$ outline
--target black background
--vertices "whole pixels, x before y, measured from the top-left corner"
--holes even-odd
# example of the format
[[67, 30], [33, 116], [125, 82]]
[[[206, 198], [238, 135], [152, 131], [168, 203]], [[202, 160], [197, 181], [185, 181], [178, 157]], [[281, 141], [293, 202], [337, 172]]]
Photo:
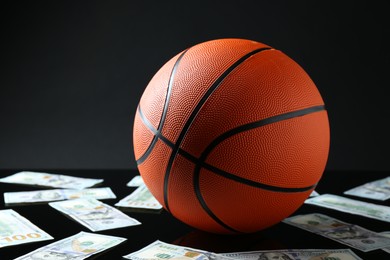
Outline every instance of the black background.
[[218, 38], [245, 38], [262, 42], [282, 51], [299, 63], [313, 79], [323, 97], [329, 113], [331, 132], [331, 146], [327, 168], [334, 170], [390, 170], [387, 153], [390, 142], [388, 98], [390, 56], [385, 38], [389, 33], [383, 1], [160, 1], [3, 1], [1, 5], [1, 36], [0, 119], [0, 169], [130, 169], [136, 167], [132, 147], [132, 124], [138, 100], [150, 79], [159, 68], [175, 54], [197, 43]]

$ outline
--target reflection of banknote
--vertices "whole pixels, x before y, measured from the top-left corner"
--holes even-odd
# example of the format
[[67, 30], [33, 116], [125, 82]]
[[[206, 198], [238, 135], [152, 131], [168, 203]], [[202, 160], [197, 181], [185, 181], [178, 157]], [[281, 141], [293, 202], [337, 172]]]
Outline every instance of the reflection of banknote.
[[47, 240], [54, 239], [51, 236], [36, 226], [35, 225], [12, 209], [8, 209], [6, 210], [0, 210], [0, 248], [19, 244], [28, 243]]
[[140, 186], [144, 184], [144, 182], [141, 176], [139, 175], [137, 175], [133, 177], [127, 184], [128, 187], [136, 187]]
[[53, 202], [49, 203], [49, 205], [72, 218], [92, 231], [98, 231], [119, 228], [132, 226], [142, 224], [137, 220], [132, 218], [117, 209], [92, 198], [87, 199], [80, 199], [68, 200], [57, 202]]
[[313, 214], [299, 215], [284, 219], [283, 222], [300, 228], [350, 246], [359, 250], [366, 252], [390, 246], [390, 239], [380, 234], [363, 228], [358, 226], [343, 222], [325, 215], [316, 213]]
[[138, 260], [151, 260], [168, 259], [172, 260], [176, 259], [185, 260], [183, 259], [204, 260], [230, 260], [235, 259], [225, 256], [214, 253], [201, 250], [169, 244], [158, 240], [149, 245], [137, 251], [124, 256], [123, 257], [127, 259]]
[[117, 197], [115, 195], [109, 187], [104, 187], [100, 188], [90, 188], [81, 190], [61, 189], [39, 190], [33, 191], [11, 192], [4, 192], [4, 202], [7, 204], [29, 204], [34, 203], [54, 201], [70, 199], [83, 198], [94, 198], [99, 200], [106, 199], [113, 199]]
[[160, 209], [163, 207], [162, 206], [155, 198], [150, 192], [146, 186], [147, 185], [141, 185], [129, 195], [122, 199], [117, 203], [116, 202], [115, 206], [124, 207], [143, 208], [150, 209]]
[[103, 179], [95, 179], [75, 177], [64, 175], [47, 173], [26, 171], [22, 171], [6, 177], [0, 178], [0, 182], [18, 184], [33, 185], [47, 187], [63, 188], [76, 189], [82, 189], [93, 186], [99, 183], [103, 182]]
[[80, 233], [45, 246], [27, 254], [17, 258], [15, 260], [55, 259], [65, 259], [80, 260], [84, 259], [113, 247], [125, 241], [126, 238], [104, 235], [84, 232], [80, 232]]
[[324, 194], [319, 196], [307, 199], [304, 203], [315, 205], [345, 212], [379, 220], [390, 222], [390, 207], [365, 202], [351, 199], [340, 196], [329, 194]]
[[313, 190], [311, 194], [310, 193], [309, 197], [315, 197], [320, 195], [317, 191]]
[[390, 177], [386, 178], [367, 183], [357, 187], [351, 189], [344, 192], [344, 194], [356, 196], [366, 198], [384, 201], [390, 198]]
[[221, 255], [227, 256], [233, 258], [237, 260], [247, 260], [270, 259], [296, 260], [322, 260], [326, 259], [355, 260], [360, 260], [361, 258], [355, 254], [352, 250], [348, 249], [289, 249], [285, 250], [258, 251], [226, 253]]

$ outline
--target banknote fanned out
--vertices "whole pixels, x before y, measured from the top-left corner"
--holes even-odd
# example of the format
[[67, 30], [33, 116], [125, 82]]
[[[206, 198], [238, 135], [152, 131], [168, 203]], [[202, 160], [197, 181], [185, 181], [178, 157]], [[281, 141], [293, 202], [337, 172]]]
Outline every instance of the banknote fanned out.
[[137, 175], [133, 177], [126, 185], [129, 187], [138, 187], [145, 184], [144, 183], [144, 182], [141, 176], [139, 175]]
[[0, 178], [0, 182], [7, 183], [17, 184], [30, 185], [42, 187], [66, 188], [73, 189], [84, 189], [98, 184], [103, 182], [103, 179], [96, 179], [75, 177], [66, 175], [48, 173], [25, 171], [21, 171], [9, 176], [2, 178]]
[[282, 221], [285, 223], [322, 236], [362, 251], [366, 252], [387, 247], [390, 246], [390, 238], [375, 232], [366, 229], [359, 226], [347, 223], [319, 213], [312, 213], [314, 214], [298, 215], [287, 218]]
[[[380, 234], [385, 236], [389, 238], [390, 238], [390, 231], [383, 231], [385, 232], [381, 232]], [[381, 249], [388, 253], [390, 253], [390, 245], [389, 247], [383, 248]]]
[[162, 206], [150, 192], [146, 186], [147, 185], [141, 185], [129, 195], [122, 199], [117, 203], [116, 202], [115, 206], [124, 207], [140, 208], [149, 209], [155, 209], [157, 210], [162, 209]]
[[344, 194], [377, 200], [384, 201], [390, 198], [390, 175], [389, 177], [364, 184], [348, 190], [344, 192]]
[[5, 210], [0, 210], [0, 248], [10, 246], [27, 243], [42, 241], [53, 239], [53, 237], [32, 223], [27, 219], [19, 214], [15, 211], [11, 209], [7, 209]]
[[99, 200], [108, 199], [114, 199], [117, 197], [115, 195], [109, 187], [103, 187], [99, 188], [89, 188], [81, 190], [67, 189], [58, 189], [38, 190], [32, 191], [10, 192], [4, 192], [4, 200], [5, 204], [9, 205], [20, 204], [26, 204], [43, 203], [53, 201], [57, 201], [70, 199], [83, 198], [94, 198]]
[[85, 259], [91, 256], [102, 252], [110, 248], [114, 247], [123, 242], [127, 240], [126, 238], [90, 233], [86, 232], [82, 232], [45, 246], [17, 258], [14, 260], [22, 260], [45, 259], [69, 259], [80, 260]]
[[82, 225], [86, 227], [92, 231], [97, 231], [113, 229], [132, 226], [142, 224], [137, 220], [130, 217], [124, 213], [117, 209], [109, 205], [92, 198], [86, 199], [78, 199], [61, 201], [57, 202], [52, 202], [48, 204], [54, 208], [73, 219]]
[[327, 208], [344, 212], [348, 213], [362, 216], [387, 222], [390, 222], [390, 207], [361, 201], [347, 198], [341, 196], [330, 194], [324, 194], [319, 196], [307, 199], [306, 199], [305, 203]]
[[156, 241], [141, 249], [137, 251], [124, 256], [123, 258], [134, 260], [148, 260], [180, 259], [207, 260], [211, 259], [216, 260], [231, 260], [235, 259], [230, 257], [217, 254], [212, 252], [208, 252], [203, 250], [186, 247], [171, 244], [156, 240]]
[[313, 259], [320, 260], [361, 260], [361, 258], [355, 254], [352, 250], [348, 249], [287, 249], [285, 250], [280, 250], [254, 251], [242, 252], [224, 253], [221, 255], [227, 256], [233, 258], [237, 260], [247, 260], [270, 259], [278, 259], [301, 260], [309, 260]]

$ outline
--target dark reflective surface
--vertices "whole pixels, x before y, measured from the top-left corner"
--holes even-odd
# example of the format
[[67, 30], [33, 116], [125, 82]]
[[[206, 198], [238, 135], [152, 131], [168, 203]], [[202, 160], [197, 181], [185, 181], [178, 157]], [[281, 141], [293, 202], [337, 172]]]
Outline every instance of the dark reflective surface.
[[[96, 233], [123, 237], [127, 238], [127, 241], [112, 249], [95, 257], [99, 259], [122, 259], [122, 256], [138, 250], [157, 240], [169, 243], [215, 252], [229, 252], [263, 250], [292, 249], [326, 249], [349, 248], [344, 245], [315, 234], [281, 223], [256, 233], [243, 235], [224, 235], [212, 234], [194, 229], [177, 220], [164, 210], [158, 212], [152, 211], [124, 210], [126, 214], [140, 221], [143, 225], [96, 232]], [[5, 192], [36, 190], [39, 188], [22, 185], [0, 183], [0, 209], [6, 209], [11, 208], [54, 237], [54, 240], [45, 241], [0, 248], [0, 260], [13, 259], [46, 245], [75, 234], [81, 231], [90, 232], [87, 228], [68, 218], [46, 204], [17, 206], [5, 206], [2, 195]], [[110, 187], [118, 198], [114, 199], [103, 200], [103, 202], [113, 206], [117, 202], [132, 192], [135, 188], [126, 186], [133, 176], [138, 175], [136, 170], [121, 171], [113, 170], [33, 170], [35, 171], [62, 174], [73, 176], [105, 179], [100, 187]], [[340, 195], [346, 190], [361, 184], [389, 176], [390, 172], [362, 172], [352, 171], [338, 172], [326, 171], [316, 189], [321, 194], [328, 193]], [[316, 212], [328, 215], [342, 221], [355, 224], [376, 232], [390, 231], [390, 223], [305, 204], [293, 214], [303, 214]], [[390, 255], [380, 249], [366, 253], [351, 248], [357, 255], [364, 259], [390, 259]], [[344, 196], [368, 202], [390, 206], [390, 199], [383, 202], [348, 196]], [[0, 170], [0, 177], [4, 177], [22, 170]]]

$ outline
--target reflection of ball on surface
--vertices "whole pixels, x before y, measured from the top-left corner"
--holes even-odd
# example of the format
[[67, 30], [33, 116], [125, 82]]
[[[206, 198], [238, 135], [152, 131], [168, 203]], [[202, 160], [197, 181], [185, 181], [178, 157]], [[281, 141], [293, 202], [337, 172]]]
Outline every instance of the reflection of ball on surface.
[[134, 151], [140, 173], [149, 189], [159, 202], [174, 216], [186, 224], [202, 230], [217, 233], [249, 233], [261, 230], [277, 223], [294, 212], [310, 194], [321, 177], [326, 164], [329, 148], [329, 123], [323, 100], [317, 88], [305, 71], [295, 62], [283, 53], [259, 42], [242, 39], [219, 39], [198, 44], [180, 53], [167, 62], [153, 77], [143, 93], [135, 116], [133, 133]]

